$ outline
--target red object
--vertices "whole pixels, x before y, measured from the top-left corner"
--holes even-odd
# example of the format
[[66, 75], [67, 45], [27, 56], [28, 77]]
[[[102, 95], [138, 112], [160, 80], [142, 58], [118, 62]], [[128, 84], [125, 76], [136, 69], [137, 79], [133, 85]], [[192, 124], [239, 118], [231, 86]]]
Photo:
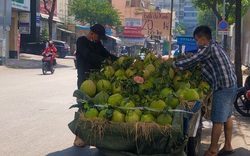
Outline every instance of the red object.
[[139, 37], [143, 37], [145, 36], [141, 33], [142, 29], [141, 27], [131, 26], [124, 26], [123, 31], [123, 37], [136, 37], [134, 38]]
[[144, 79], [140, 76], [135, 76], [134, 79], [135, 82], [141, 84], [143, 84], [144, 83]]
[[[45, 53], [52, 53], [52, 58], [50, 63], [53, 65], [54, 62], [54, 60], [56, 56], [57, 48], [55, 46], [52, 46], [51, 47], [49, 46], [45, 48], [45, 49], [44, 51], [43, 54], [45, 54]], [[44, 55], [44, 59], [46, 59]], [[47, 59], [48, 59], [48, 58]]]
[[245, 94], [246, 99], [249, 100], [250, 100], [250, 90], [248, 90]]
[[17, 44], [18, 54], [20, 51], [20, 43], [21, 37], [19, 32], [18, 34], [17, 40]]

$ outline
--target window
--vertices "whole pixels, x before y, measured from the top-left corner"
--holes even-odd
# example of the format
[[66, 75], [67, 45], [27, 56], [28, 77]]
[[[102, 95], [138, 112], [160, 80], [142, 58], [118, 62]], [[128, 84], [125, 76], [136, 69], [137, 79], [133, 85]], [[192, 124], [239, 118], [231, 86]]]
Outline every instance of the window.
[[140, 7], [141, 0], [126, 0], [126, 7]]
[[126, 0], [126, 7], [131, 7], [131, 0]]

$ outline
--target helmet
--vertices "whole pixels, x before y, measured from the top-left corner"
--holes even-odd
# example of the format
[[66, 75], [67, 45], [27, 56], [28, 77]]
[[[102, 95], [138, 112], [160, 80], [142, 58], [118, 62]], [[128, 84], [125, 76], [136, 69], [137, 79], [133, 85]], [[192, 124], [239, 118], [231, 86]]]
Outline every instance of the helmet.
[[50, 40], [49, 42], [49, 46], [52, 46], [53, 45], [53, 41]]

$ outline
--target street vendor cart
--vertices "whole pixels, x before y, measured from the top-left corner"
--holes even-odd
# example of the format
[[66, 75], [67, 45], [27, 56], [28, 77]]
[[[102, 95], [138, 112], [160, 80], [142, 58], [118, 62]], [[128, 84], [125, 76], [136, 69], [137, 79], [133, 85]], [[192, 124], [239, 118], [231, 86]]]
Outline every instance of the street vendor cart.
[[104, 154], [108, 156], [121, 156], [152, 155], [163, 156], [167, 155], [176, 156], [176, 155], [183, 156], [198, 156], [201, 145], [202, 125], [202, 118], [203, 112], [202, 108], [206, 101], [207, 101], [207, 97], [205, 97], [200, 101], [194, 101], [184, 104], [180, 104], [174, 111], [173, 109], [174, 115], [172, 128], [153, 125], [149, 126], [145, 126], [143, 123], [125, 124], [124, 125], [105, 122], [99, 120], [91, 121], [93, 120], [84, 119], [83, 112], [79, 111], [75, 113], [75, 118], [70, 124], [69, 122], [69, 127], [73, 133], [77, 135], [84, 140], [85, 144], [90, 146], [94, 146], [98, 149]]
[[143, 49], [147, 55], [143, 60], [139, 57], [122, 56], [112, 64], [104, 65], [102, 70], [93, 72], [89, 79], [83, 82], [80, 89], [76, 90], [73, 94], [78, 102], [70, 108], [78, 107], [74, 120], [68, 124], [71, 131], [83, 140], [86, 145], [94, 146], [108, 156], [151, 156], [197, 156], [199, 152], [200, 147], [202, 123], [202, 108], [207, 100], [207, 94], [211, 87], [203, 81], [201, 75], [199, 67], [196, 67], [187, 71], [175, 71], [171, 66], [172, 58], [164, 62], [147, 49]]

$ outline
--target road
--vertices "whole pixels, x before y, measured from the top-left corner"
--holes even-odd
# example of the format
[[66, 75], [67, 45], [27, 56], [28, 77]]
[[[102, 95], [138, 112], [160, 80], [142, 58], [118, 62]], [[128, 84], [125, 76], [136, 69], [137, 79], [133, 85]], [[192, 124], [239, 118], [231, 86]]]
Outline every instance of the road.
[[64, 156], [90, 155], [95, 155], [96, 150], [88, 150], [88, 147], [79, 149], [80, 148], [73, 147], [73, 142], [74, 136], [66, 125], [73, 119], [76, 109], [69, 109], [70, 105], [75, 104], [75, 98], [73, 98], [73, 92], [76, 88], [76, 69], [73, 67], [73, 59], [64, 59], [64, 61], [69, 61], [72, 65], [70, 66], [58, 65], [58, 67], [53, 75], [42, 75], [42, 70], [38, 67], [34, 69], [14, 69], [2, 67], [0, 69], [1, 76], [0, 77], [0, 87], [1, 85], [0, 96], [1, 101], [0, 108], [1, 117], [0, 122], [0, 155], [3, 156]]
[[[67, 126], [69, 122], [73, 120], [75, 109], [68, 109], [71, 105], [75, 104], [75, 98], [72, 96], [73, 92], [76, 88], [76, 70], [73, 63], [72, 57], [68, 57], [64, 59], [57, 59], [58, 64], [54, 74], [42, 75], [40, 56], [36, 56], [36, 59], [26, 60], [26, 68], [19, 69], [18, 62], [13, 61], [9, 64], [12, 68], [0, 67], [0, 84], [1, 88], [0, 93], [0, 112], [1, 116], [0, 123], [0, 155], [3, 156], [82, 156], [103, 156], [103, 154], [94, 147], [90, 147], [78, 148], [73, 146], [73, 142], [74, 136]], [[233, 145], [236, 149], [237, 155], [245, 156], [248, 151], [241, 133], [238, 129], [238, 123], [234, 119], [234, 129]], [[202, 145], [200, 149], [202, 155], [208, 147], [210, 142], [211, 123], [204, 121], [204, 125], [202, 139]], [[241, 120], [245, 128], [250, 126], [246, 119], [242, 120], [241, 116], [236, 116], [237, 121]], [[221, 139], [219, 146], [223, 146], [223, 139]], [[22, 57], [30, 58], [26, 55]]]

